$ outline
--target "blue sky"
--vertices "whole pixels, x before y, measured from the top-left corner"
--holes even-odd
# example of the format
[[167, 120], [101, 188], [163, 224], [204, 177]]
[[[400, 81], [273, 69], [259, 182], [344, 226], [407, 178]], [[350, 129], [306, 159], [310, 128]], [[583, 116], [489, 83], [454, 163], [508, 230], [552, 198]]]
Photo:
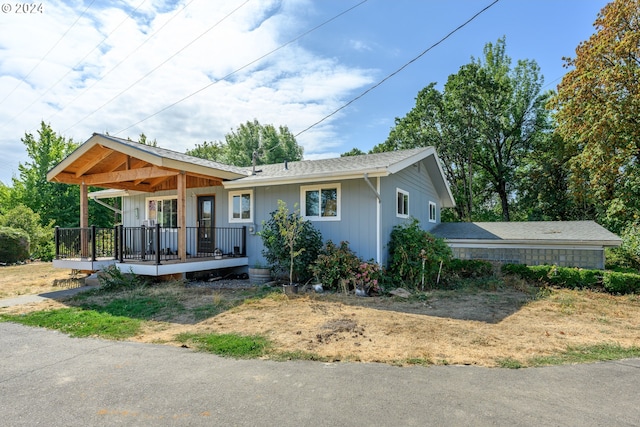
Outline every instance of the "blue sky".
[[[341, 107], [424, 51], [494, 0], [305, 0], [63, 1], [43, 1], [42, 13], [18, 14], [14, 10], [0, 13], [0, 180], [9, 186], [19, 164], [29, 161], [20, 138], [27, 132], [35, 133], [43, 119], [57, 132], [80, 143], [97, 131], [134, 139], [142, 132], [163, 147], [182, 152], [204, 141], [222, 140], [226, 133], [253, 118], [264, 124], [287, 125], [294, 135]], [[540, 65], [547, 89], [554, 89], [564, 74], [562, 56], [573, 56], [577, 45], [594, 33], [593, 22], [606, 0], [500, 0], [477, 18], [395, 76], [344, 109], [298, 137], [307, 158], [332, 157], [356, 147], [366, 151], [385, 140], [396, 117], [403, 117], [413, 106], [417, 92], [433, 81], [441, 87], [461, 66], [481, 56], [485, 44], [506, 36], [507, 54], [514, 60], [533, 59]], [[302, 37], [297, 37], [352, 7], [350, 11]]]

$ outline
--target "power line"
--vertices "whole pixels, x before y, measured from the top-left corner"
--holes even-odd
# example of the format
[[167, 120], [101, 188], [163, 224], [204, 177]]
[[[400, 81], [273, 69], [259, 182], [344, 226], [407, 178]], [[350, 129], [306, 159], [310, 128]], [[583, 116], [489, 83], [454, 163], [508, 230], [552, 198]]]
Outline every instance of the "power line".
[[431, 50], [439, 45], [455, 33], [464, 27], [487, 10], [500, 1], [496, 0], [478, 12], [462, 24], [457, 27], [435, 43], [423, 51], [418, 55], [384, 78], [374, 85], [370, 87], [359, 95], [349, 101], [345, 104], [311, 125], [294, 135], [295, 138], [331, 117], [343, 109], [347, 107], [381, 85], [392, 77], [399, 73], [411, 64], [416, 61]]
[[223, 81], [235, 74], [256, 63], [289, 45], [344, 15], [354, 9], [367, 2], [369, 0], [362, 0], [362, 1], [349, 8], [327, 20], [309, 30], [306, 31], [276, 48], [268, 52], [254, 60], [231, 72], [223, 77], [212, 82], [171, 104], [144, 118], [133, 124], [114, 133], [115, 136], [165, 111], [186, 100], [207, 89], [218, 82]]
[[[117, 68], [161, 31], [174, 19], [188, 7], [194, 0], [192, 0], [187, 3], [177, 12], [173, 15], [159, 28], [134, 49], [130, 52], [120, 61], [89, 86], [76, 96], [61, 109], [48, 118], [50, 119], [65, 110], [70, 105], [101, 81]], [[66, 129], [65, 131], [70, 129], [96, 112], [96, 110]], [[112, 101], [115, 98], [112, 98], [108, 103]], [[101, 109], [105, 104], [98, 109]]]
[[84, 15], [91, 6], [96, 0], [92, 0], [91, 2], [84, 10], [76, 19], [73, 23], [62, 35], [54, 44], [45, 54], [39, 61], [18, 83], [1, 101], [0, 99], [0, 104], [4, 103], [15, 91], [19, 87], [21, 83], [25, 82], [26, 80], [35, 70], [48, 56], [57, 46], [65, 37]]
[[[76, 68], [81, 65], [86, 58], [97, 49], [130, 18], [131, 15], [127, 15], [119, 24], [82, 58], [51, 86], [30, 104], [9, 120], [4, 123], [0, 128], [0, 130], [20, 116], [26, 111], [30, 109], [34, 104], [40, 100], [55, 87]], [[131, 14], [135, 13], [145, 2], [147, 0], [143, 0], [133, 10]], [[55, 114], [46, 120], [49, 121], [51, 117], [55, 116]]]

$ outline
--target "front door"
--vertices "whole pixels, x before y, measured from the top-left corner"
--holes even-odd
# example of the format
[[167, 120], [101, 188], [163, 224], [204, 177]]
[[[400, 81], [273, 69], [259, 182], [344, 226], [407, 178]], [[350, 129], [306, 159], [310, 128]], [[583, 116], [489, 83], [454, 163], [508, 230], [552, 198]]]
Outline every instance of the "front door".
[[198, 253], [212, 253], [215, 248], [214, 225], [214, 196], [200, 196], [198, 199]]

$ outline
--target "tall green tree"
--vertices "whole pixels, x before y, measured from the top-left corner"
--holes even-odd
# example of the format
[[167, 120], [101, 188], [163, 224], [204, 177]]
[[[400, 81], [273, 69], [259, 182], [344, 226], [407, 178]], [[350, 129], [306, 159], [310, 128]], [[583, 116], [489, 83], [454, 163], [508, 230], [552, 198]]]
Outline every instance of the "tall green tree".
[[218, 162], [225, 162], [225, 149], [226, 147], [224, 143], [217, 141], [207, 142], [209, 141], [205, 141], [201, 144], [196, 144], [195, 148], [186, 151], [186, 154], [204, 159], [210, 160]]
[[252, 120], [240, 125], [237, 129], [225, 135], [225, 142], [214, 142], [198, 145], [192, 150], [188, 150], [187, 154], [238, 166], [249, 166], [253, 164], [254, 152], [257, 165], [279, 163], [286, 161], [293, 161], [302, 160], [303, 148], [298, 144], [293, 135], [286, 126], [280, 126], [277, 130], [272, 124], [262, 125], [256, 120]]
[[[79, 227], [79, 211], [80, 195], [78, 186], [52, 182], [48, 182], [46, 178], [47, 173], [79, 146], [72, 141], [56, 134], [47, 123], [41, 122], [40, 128], [37, 133], [37, 139], [32, 133], [27, 133], [21, 140], [25, 146], [30, 160], [24, 164], [20, 163], [18, 167], [18, 176], [13, 178], [13, 185], [9, 192], [8, 208], [15, 208], [20, 205], [24, 205], [39, 215], [42, 225], [46, 227], [53, 225], [64, 227]], [[99, 226], [111, 226], [114, 220], [113, 215], [109, 210], [92, 202], [89, 206], [89, 216], [92, 223]]]
[[514, 174], [549, 126], [547, 112], [544, 107], [548, 95], [541, 94], [543, 78], [535, 61], [521, 60], [512, 68], [511, 60], [506, 54], [506, 43], [504, 38], [485, 45], [483, 57], [461, 67], [457, 74], [449, 76], [443, 92], [438, 91], [433, 83], [424, 88], [418, 95], [415, 106], [404, 118], [396, 119], [396, 124], [385, 143], [375, 147], [374, 152], [434, 145], [443, 161], [443, 166], [457, 202], [455, 220], [469, 220], [478, 217], [477, 207], [491, 210], [496, 200], [502, 220], [510, 221], [514, 193], [517, 189]]
[[346, 152], [341, 154], [340, 157], [345, 157], [361, 155], [366, 154], [365, 152], [360, 149], [356, 147], [355, 147], [350, 150]]
[[578, 44], [575, 58], [565, 58], [565, 66], [571, 70], [565, 75], [549, 105], [556, 111], [557, 132], [575, 147], [577, 154], [572, 160], [574, 191], [589, 190], [587, 195], [599, 208], [599, 219], [618, 231], [626, 223], [640, 219], [640, 192], [634, 184], [639, 182], [640, 142], [640, 0], [615, 0], [605, 6], [597, 16], [594, 25], [596, 32], [587, 40]]
[[63, 226], [71, 226], [79, 224], [79, 187], [64, 184], [47, 182], [46, 176], [48, 172], [74, 150], [78, 146], [74, 142], [56, 134], [47, 123], [41, 122], [40, 128], [37, 133], [37, 137], [28, 132], [21, 140], [25, 147], [30, 160], [24, 164], [20, 163], [18, 167], [18, 176], [13, 178], [13, 205], [23, 204], [39, 215], [43, 225], [53, 224]]

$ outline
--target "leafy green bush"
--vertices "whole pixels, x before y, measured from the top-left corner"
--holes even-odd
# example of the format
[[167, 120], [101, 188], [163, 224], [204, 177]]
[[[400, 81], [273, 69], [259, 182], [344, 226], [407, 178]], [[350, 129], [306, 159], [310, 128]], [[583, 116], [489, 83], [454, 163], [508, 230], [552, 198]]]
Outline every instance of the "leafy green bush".
[[315, 261], [311, 265], [309, 269], [315, 278], [326, 288], [330, 290], [341, 290], [345, 292], [349, 290], [349, 283], [358, 268], [360, 261], [356, 254], [349, 248], [349, 243], [345, 241], [341, 242], [339, 247], [329, 239], [321, 250]]
[[585, 288], [590, 289], [598, 287], [601, 283], [602, 271], [598, 270], [583, 269], [572, 267], [559, 267], [555, 265], [549, 265], [527, 266], [523, 264], [506, 264], [501, 267], [504, 274], [515, 274], [527, 280], [540, 283], [547, 285], [573, 289], [580, 289]]
[[631, 268], [636, 270], [640, 270], [640, 223], [635, 223], [627, 226], [621, 233], [622, 245], [617, 248], [608, 248], [607, 253], [607, 268], [611, 269], [618, 268]]
[[606, 291], [613, 294], [617, 294], [640, 293], [640, 274], [630, 273], [623, 273], [610, 271], [606, 271], [603, 276], [603, 285]]
[[328, 290], [340, 290], [346, 293], [350, 290], [357, 288], [363, 290], [367, 293], [379, 291], [383, 273], [379, 265], [374, 262], [366, 262], [361, 260], [349, 247], [349, 243], [343, 240], [338, 247], [330, 239], [324, 246], [316, 259], [309, 269], [316, 279]]
[[493, 266], [490, 262], [481, 260], [471, 260], [451, 259], [447, 266], [446, 271], [453, 273], [463, 278], [471, 278], [488, 277], [493, 274]]
[[473, 260], [451, 259], [443, 268], [439, 284], [439, 288], [449, 288], [458, 286], [464, 279], [483, 279], [493, 276], [493, 267], [491, 263], [487, 261], [477, 260]]
[[0, 218], [0, 226], [24, 230], [29, 235], [30, 241], [30, 257], [47, 261], [51, 261], [55, 253], [55, 244], [53, 234], [53, 225], [43, 226], [40, 215], [24, 205], [21, 204], [7, 211]]
[[23, 230], [6, 227], [0, 227], [0, 262], [11, 264], [29, 259], [30, 255], [29, 251], [30, 243], [29, 235]]
[[438, 273], [441, 261], [447, 263], [452, 257], [452, 251], [443, 239], [437, 238], [420, 228], [418, 220], [413, 218], [410, 222], [396, 226], [392, 229], [389, 245], [389, 274], [396, 285], [401, 285], [416, 289], [422, 282], [423, 277], [426, 282], [434, 282]]
[[[310, 279], [312, 275], [308, 268], [316, 259], [322, 247], [322, 239], [321, 234], [310, 222], [300, 217], [298, 210], [289, 213], [284, 202], [280, 201], [278, 210], [272, 212], [269, 220], [263, 223], [263, 229], [258, 233], [262, 239], [264, 247], [262, 253], [276, 275], [289, 274], [292, 261], [293, 263], [292, 281], [304, 282]], [[295, 233], [291, 233], [295, 226]]]

